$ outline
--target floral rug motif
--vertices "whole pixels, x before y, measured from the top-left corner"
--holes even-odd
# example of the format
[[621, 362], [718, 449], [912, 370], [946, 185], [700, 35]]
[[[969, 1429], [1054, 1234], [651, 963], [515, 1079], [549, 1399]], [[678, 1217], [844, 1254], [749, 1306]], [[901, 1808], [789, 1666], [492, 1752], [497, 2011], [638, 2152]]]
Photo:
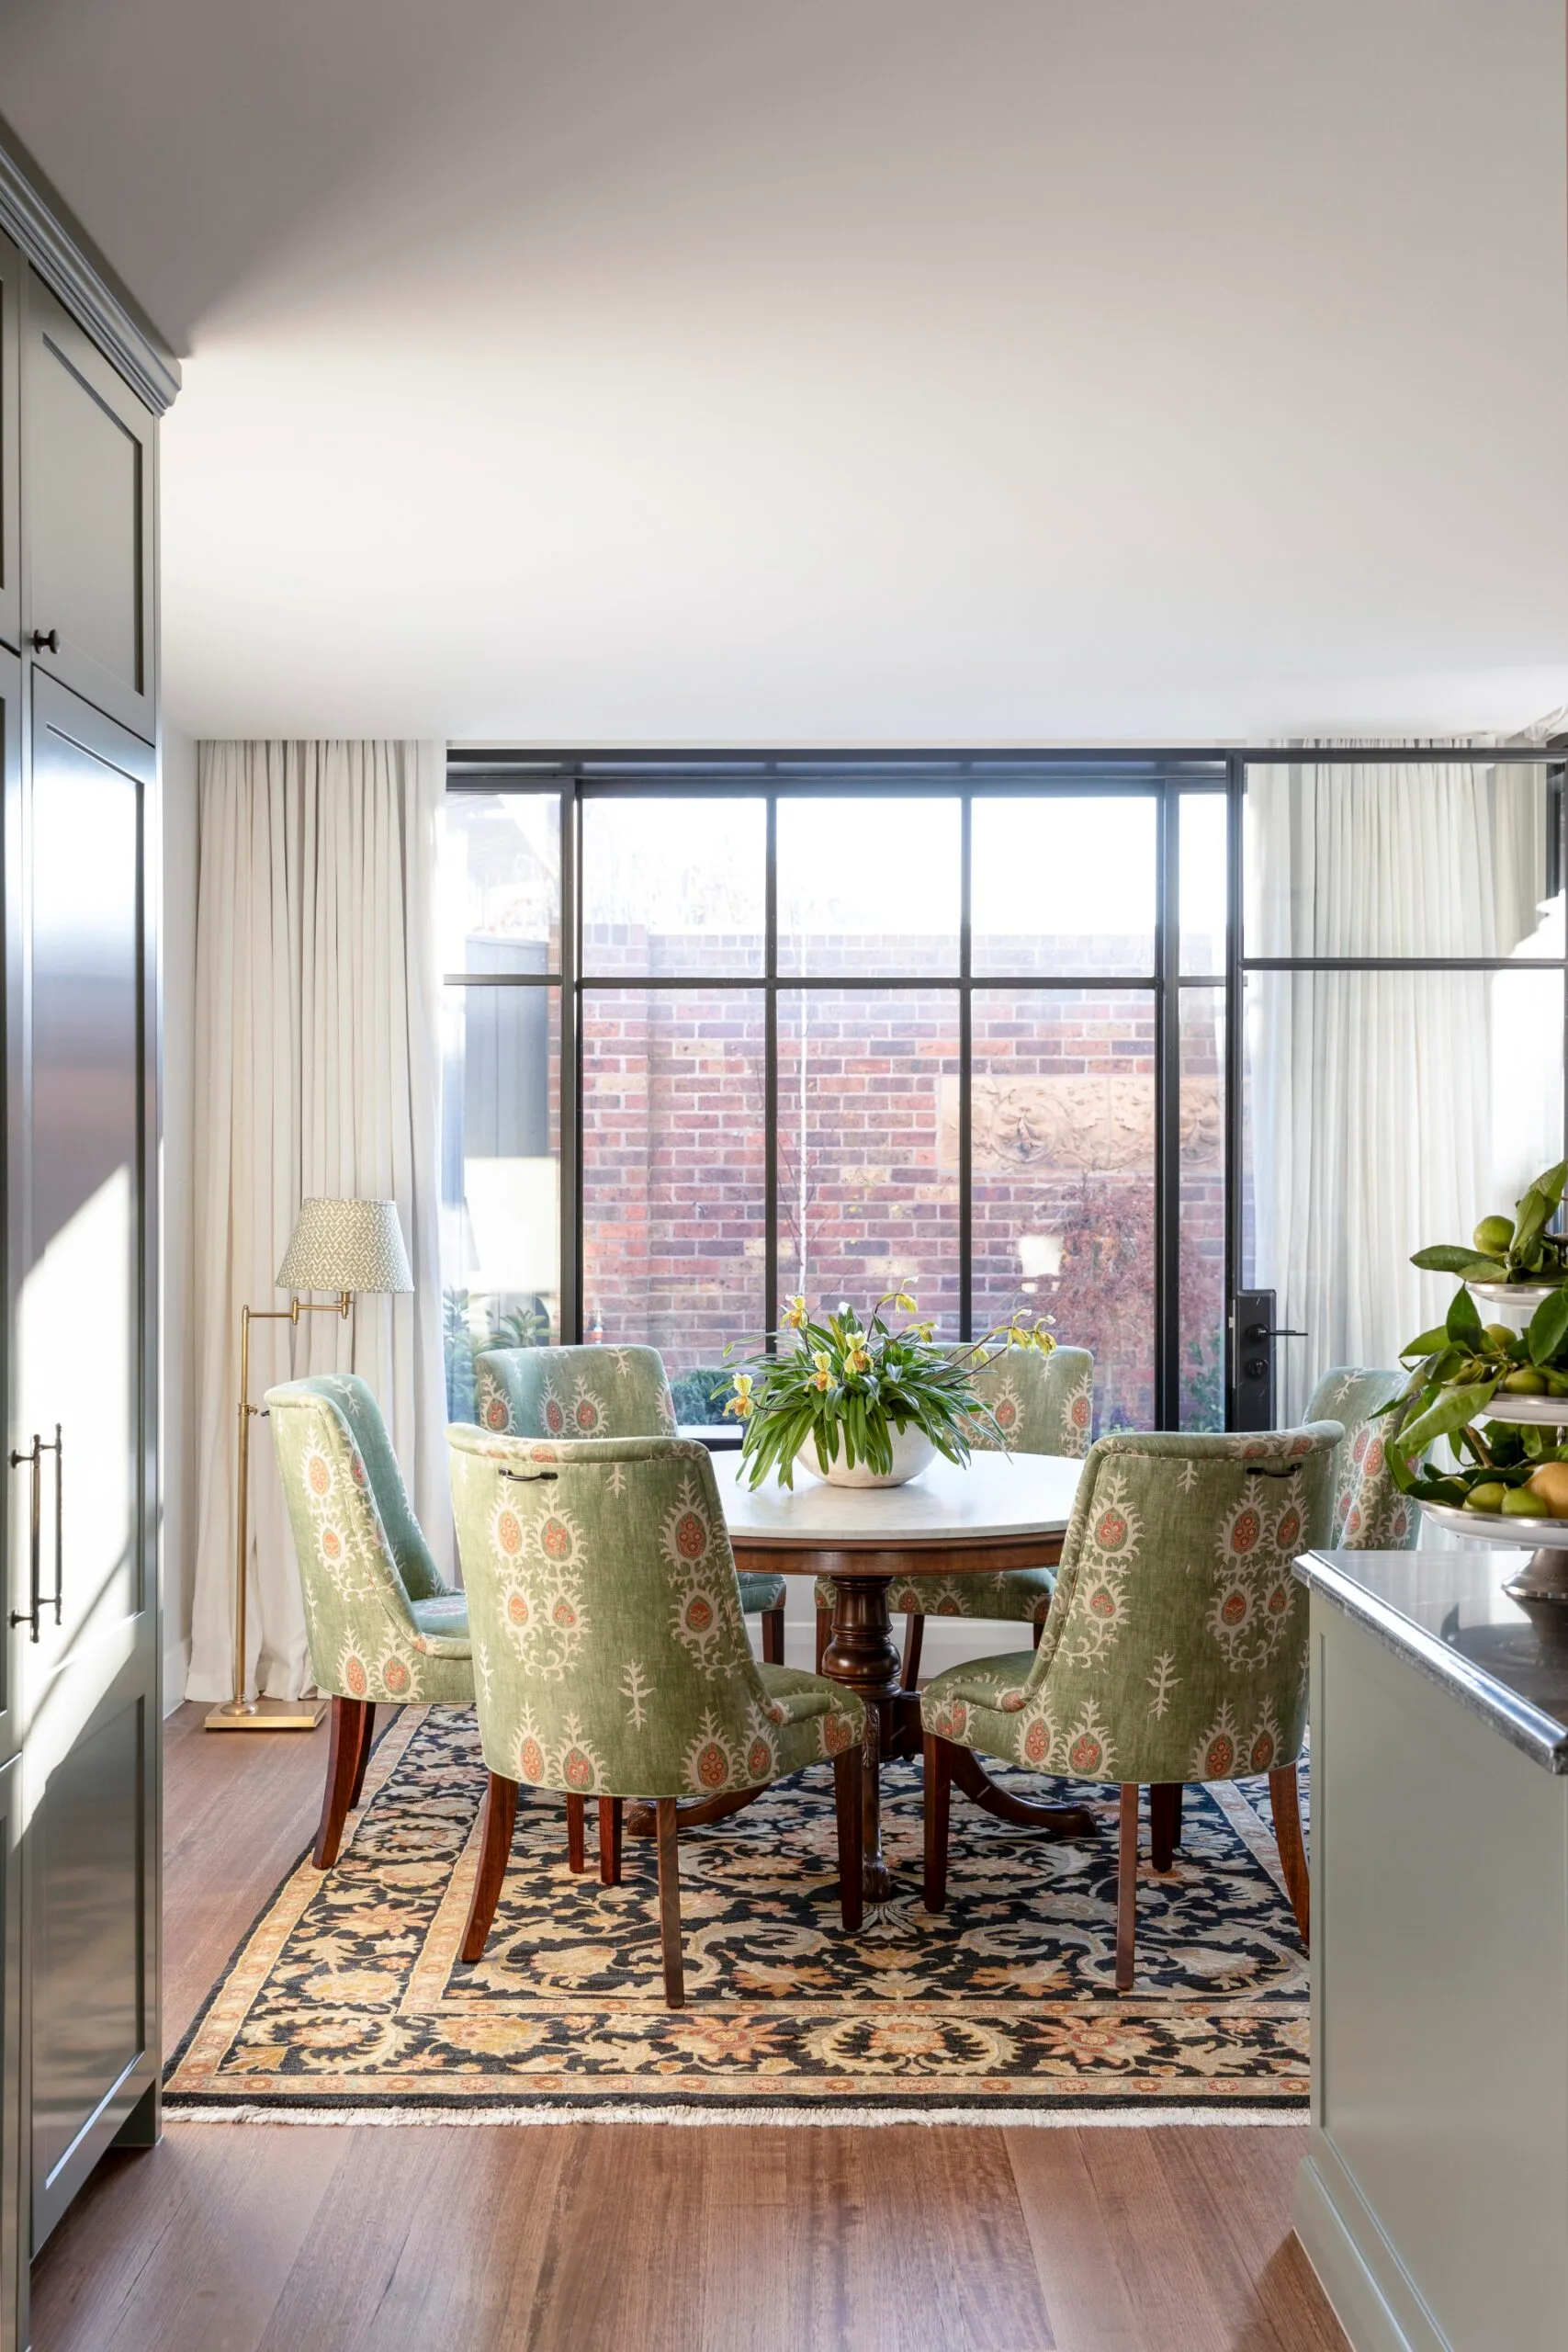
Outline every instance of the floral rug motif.
[[884, 1767], [884, 1842], [897, 1890], [850, 1939], [838, 1921], [830, 1768], [813, 1768], [725, 1822], [680, 1838], [688, 2007], [671, 2013], [662, 2003], [652, 1841], [626, 1838], [623, 1884], [600, 1886], [591, 1805], [588, 1873], [569, 1872], [562, 1800], [524, 1791], [513, 1853], [486, 1955], [471, 1967], [457, 1957], [477, 1863], [485, 1776], [471, 1713], [407, 1708], [378, 1746], [335, 1869], [319, 1874], [305, 1856], [258, 1918], [168, 2068], [169, 2109], [344, 2109], [644, 2107], [917, 2112], [1144, 2108], [1299, 2109], [1309, 2094], [1308, 1971], [1280, 1879], [1262, 1781], [1186, 1791], [1183, 1846], [1168, 1876], [1139, 1871], [1136, 1990], [1114, 1994], [1115, 1791], [1057, 1781], [1050, 1793], [1093, 1808], [1102, 1826], [1096, 1840], [1058, 1845], [987, 1816], [953, 1791], [948, 1909], [932, 1917], [920, 1903], [920, 1773], [914, 1762]]

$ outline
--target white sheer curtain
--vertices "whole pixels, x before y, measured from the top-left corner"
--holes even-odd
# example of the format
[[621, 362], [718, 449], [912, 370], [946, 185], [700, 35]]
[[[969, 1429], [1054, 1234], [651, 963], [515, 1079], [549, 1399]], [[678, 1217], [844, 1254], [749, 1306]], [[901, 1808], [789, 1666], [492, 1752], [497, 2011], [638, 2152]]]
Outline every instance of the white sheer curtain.
[[[317, 1370], [355, 1370], [374, 1388], [436, 1555], [449, 1555], [438, 1251], [439, 981], [434, 897], [446, 754], [437, 743], [204, 742], [199, 750], [194, 1320], [198, 1380], [198, 1535], [188, 1698], [214, 1702], [231, 1688], [239, 1308], [287, 1306], [274, 1283], [301, 1197], [318, 1194], [396, 1200], [416, 1283], [412, 1296], [360, 1296], [346, 1324], [333, 1315], [252, 1326], [251, 1399], [279, 1380]], [[298, 1696], [310, 1674], [297, 1573], [265, 1419], [252, 1430], [248, 1644], [257, 1689], [271, 1696]]]
[[[1298, 971], [1250, 975], [1246, 1005], [1252, 1283], [1276, 1291], [1280, 1322], [1306, 1329], [1307, 1340], [1280, 1342], [1280, 1414], [1298, 1418], [1317, 1374], [1337, 1362], [1393, 1363], [1399, 1345], [1443, 1312], [1453, 1284], [1411, 1268], [1409, 1253], [1426, 1241], [1467, 1238], [1480, 1214], [1510, 1206], [1528, 1179], [1561, 1153], [1563, 1002], [1557, 975], [1529, 973]], [[1247, 954], [1277, 956], [1506, 956], [1561, 954], [1562, 899], [1546, 904], [1546, 771], [1489, 763], [1379, 762], [1375, 750], [1355, 764], [1259, 763], [1249, 771], [1247, 818]]]

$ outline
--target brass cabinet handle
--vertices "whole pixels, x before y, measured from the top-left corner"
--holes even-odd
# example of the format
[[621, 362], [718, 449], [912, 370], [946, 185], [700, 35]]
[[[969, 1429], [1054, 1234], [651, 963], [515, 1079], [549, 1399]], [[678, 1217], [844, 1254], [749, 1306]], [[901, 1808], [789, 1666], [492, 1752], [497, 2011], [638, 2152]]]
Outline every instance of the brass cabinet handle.
[[29, 1624], [31, 1642], [39, 1642], [42, 1599], [40, 1592], [41, 1561], [41, 1492], [42, 1453], [52, 1452], [55, 1455], [55, 1588], [52, 1599], [57, 1626], [62, 1623], [63, 1582], [62, 1508], [62, 1434], [58, 1423], [54, 1442], [46, 1443], [37, 1432], [28, 1450], [10, 1453], [9, 1461], [13, 1469], [26, 1464], [30, 1469], [29, 1534], [29, 1583], [31, 1606], [29, 1611], [10, 1611], [10, 1625]]

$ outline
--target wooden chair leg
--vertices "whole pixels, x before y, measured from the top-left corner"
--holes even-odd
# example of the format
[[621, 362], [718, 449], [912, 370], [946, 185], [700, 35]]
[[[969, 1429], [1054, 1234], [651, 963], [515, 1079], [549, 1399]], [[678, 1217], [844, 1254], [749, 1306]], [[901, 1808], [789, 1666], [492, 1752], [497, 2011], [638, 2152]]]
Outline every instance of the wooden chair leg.
[[1310, 1951], [1310, 1880], [1301, 1826], [1297, 1767], [1294, 1763], [1269, 1773], [1272, 1816], [1283, 1874], [1303, 1947]]
[[518, 1784], [493, 1773], [489, 1776], [480, 1857], [468, 1917], [460, 1948], [462, 1960], [471, 1963], [481, 1958], [492, 1922], [510, 1853], [517, 1807]]
[[350, 1809], [356, 1776], [359, 1772], [366, 1702], [335, 1695], [332, 1700], [329, 1755], [324, 1792], [313, 1857], [314, 1866], [321, 1871], [332, 1867], [338, 1856], [344, 1820]]
[[917, 1690], [921, 1656], [924, 1619], [922, 1612], [911, 1611], [906, 1615], [906, 1634], [901, 1675], [901, 1686], [907, 1692]]
[[676, 1800], [660, 1797], [656, 1803], [659, 1897], [665, 1996], [668, 2007], [678, 2008], [684, 2005], [683, 1967], [681, 1923]]
[[832, 1611], [818, 1607], [816, 1613], [816, 1629], [814, 1671], [821, 1673], [825, 1653], [831, 1634], [832, 1620]]
[[929, 1733], [923, 1738], [924, 1771], [923, 1807], [924, 1822], [924, 1907], [930, 1912], [940, 1912], [945, 1907], [952, 1781], [952, 1743]]
[[364, 1704], [359, 1752], [350, 1800], [350, 1810], [356, 1809], [361, 1802], [367, 1770], [374, 1740], [376, 1709], [372, 1702], [367, 1701]]
[[580, 1874], [586, 1869], [585, 1826], [585, 1799], [581, 1795], [568, 1793], [565, 1800], [568, 1835], [568, 1858], [570, 1871]]
[[1175, 1853], [1180, 1843], [1183, 1787], [1180, 1783], [1151, 1785], [1149, 1792], [1151, 1854], [1154, 1870], [1167, 1873], [1173, 1866]]
[[605, 1885], [619, 1885], [622, 1878], [622, 1850], [624, 1804], [620, 1797], [601, 1797], [598, 1801], [600, 1871], [601, 1883]]
[[863, 1749], [858, 1742], [834, 1758], [835, 1794], [841, 1924], [846, 1933], [860, 1931], [863, 1916]]
[[782, 1666], [784, 1662], [784, 1610], [783, 1605], [764, 1611], [761, 1616], [762, 1650], [763, 1662]]
[[1033, 1620], [1032, 1629], [1032, 1646], [1037, 1651], [1040, 1645], [1044, 1627], [1044, 1620], [1037, 1617]]
[[1135, 1897], [1138, 1850], [1139, 1784], [1134, 1783], [1121, 1785], [1117, 1893], [1117, 1923], [1114, 1984], [1118, 1993], [1132, 1991], [1134, 1974]]

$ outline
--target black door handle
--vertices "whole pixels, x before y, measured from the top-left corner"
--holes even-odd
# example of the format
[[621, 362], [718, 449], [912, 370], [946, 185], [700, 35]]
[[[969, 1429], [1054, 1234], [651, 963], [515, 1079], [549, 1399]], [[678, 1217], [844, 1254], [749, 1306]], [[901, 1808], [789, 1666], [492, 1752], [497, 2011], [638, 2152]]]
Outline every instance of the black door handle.
[[58, 628], [52, 628], [46, 632], [36, 629], [31, 632], [31, 643], [35, 652], [46, 650], [52, 654], [58, 654], [60, 650], [60, 638]]
[[1301, 1337], [1311, 1336], [1308, 1331], [1289, 1327], [1268, 1327], [1258, 1323], [1246, 1327], [1244, 1337], [1250, 1343], [1280, 1337]]

